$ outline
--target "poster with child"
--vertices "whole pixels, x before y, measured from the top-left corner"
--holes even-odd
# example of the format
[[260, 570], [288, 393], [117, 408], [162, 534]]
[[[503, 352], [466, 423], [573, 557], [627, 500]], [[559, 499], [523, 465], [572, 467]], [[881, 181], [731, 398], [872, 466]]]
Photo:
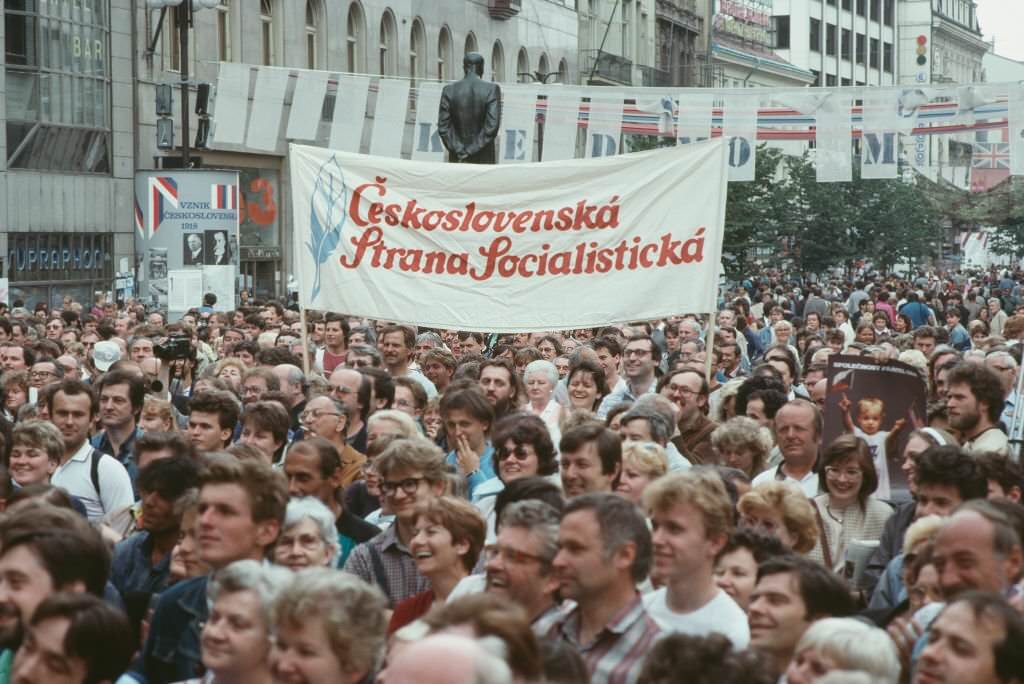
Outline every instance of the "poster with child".
[[912, 366], [893, 360], [882, 360], [868, 356], [835, 355], [829, 357], [827, 390], [824, 409], [825, 421], [823, 447], [844, 433], [852, 433], [866, 442], [871, 452], [878, 477], [878, 486], [873, 495], [882, 500], [903, 500], [909, 496], [901, 455], [911, 431], [925, 426], [926, 406], [926, 385], [919, 372]]

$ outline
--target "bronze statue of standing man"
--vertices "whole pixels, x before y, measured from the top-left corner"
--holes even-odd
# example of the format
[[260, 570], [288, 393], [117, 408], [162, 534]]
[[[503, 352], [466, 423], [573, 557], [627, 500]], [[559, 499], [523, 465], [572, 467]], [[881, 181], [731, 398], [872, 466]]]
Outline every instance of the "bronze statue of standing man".
[[500, 127], [501, 111], [501, 92], [497, 84], [482, 80], [485, 59], [479, 53], [467, 53], [463, 60], [465, 75], [460, 81], [444, 86], [441, 97], [438, 119], [438, 130], [441, 140], [448, 152], [448, 160], [453, 163], [496, 164], [496, 138]]

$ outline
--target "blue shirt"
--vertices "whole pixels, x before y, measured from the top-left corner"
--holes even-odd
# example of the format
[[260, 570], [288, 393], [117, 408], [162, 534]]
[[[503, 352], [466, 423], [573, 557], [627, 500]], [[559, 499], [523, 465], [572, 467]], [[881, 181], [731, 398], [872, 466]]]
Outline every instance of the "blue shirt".
[[[471, 500], [476, 487], [495, 476], [493, 459], [494, 449], [490, 442], [487, 442], [484, 452], [480, 457], [479, 465], [476, 471], [467, 475], [468, 490], [468, 496]], [[447, 455], [446, 462], [458, 469], [457, 452], [453, 450]]]
[[151, 563], [153, 544], [151, 534], [144, 530], [135, 533], [115, 545], [111, 566], [110, 580], [124, 598], [136, 594], [149, 594], [158, 593], [165, 588], [169, 575], [171, 554], [169, 552], [155, 567]]

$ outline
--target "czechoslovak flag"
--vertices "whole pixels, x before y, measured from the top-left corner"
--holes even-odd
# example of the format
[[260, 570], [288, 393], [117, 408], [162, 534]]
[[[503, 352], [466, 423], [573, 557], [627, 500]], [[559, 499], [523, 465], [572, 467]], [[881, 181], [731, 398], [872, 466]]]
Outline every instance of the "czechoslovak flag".
[[211, 187], [211, 208], [216, 209], [225, 209], [232, 210], [238, 208], [237, 195], [237, 186], [229, 184], [213, 184]]

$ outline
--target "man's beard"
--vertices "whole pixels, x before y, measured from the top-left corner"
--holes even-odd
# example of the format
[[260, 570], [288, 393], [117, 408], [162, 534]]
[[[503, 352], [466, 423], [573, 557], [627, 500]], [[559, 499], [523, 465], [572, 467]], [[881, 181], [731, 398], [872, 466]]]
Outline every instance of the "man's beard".
[[0, 627], [0, 648], [5, 648], [13, 650], [17, 650], [22, 642], [24, 634], [24, 630], [19, 611], [13, 604], [0, 604], [0, 619], [4, 620]]

